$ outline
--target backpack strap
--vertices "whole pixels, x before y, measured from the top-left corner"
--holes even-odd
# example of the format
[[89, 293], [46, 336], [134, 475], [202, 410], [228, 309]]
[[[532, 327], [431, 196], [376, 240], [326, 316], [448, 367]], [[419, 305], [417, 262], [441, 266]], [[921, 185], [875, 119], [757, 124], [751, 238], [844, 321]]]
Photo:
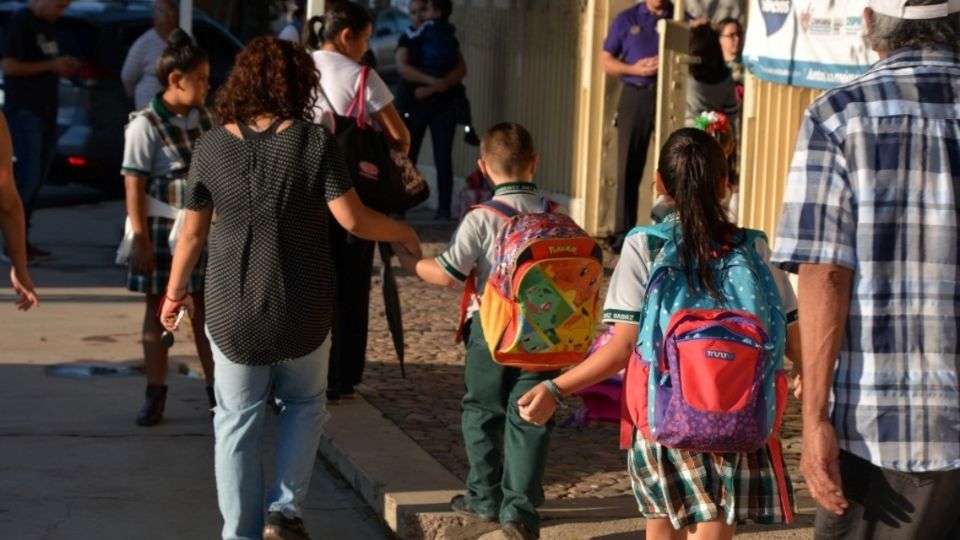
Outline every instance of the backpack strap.
[[520, 214], [518, 211], [508, 204], [495, 199], [490, 199], [483, 202], [472, 206], [471, 209], [485, 209], [492, 212], [504, 220], [508, 220]]
[[636, 226], [627, 233], [627, 237], [642, 233], [664, 240], [669, 240], [673, 239], [674, 223], [670, 222], [659, 223], [659, 224], [643, 226]]
[[[464, 291], [461, 297], [460, 308], [460, 313], [455, 340], [455, 343], [461, 343], [466, 320], [466, 315], [473, 298], [477, 292], [475, 272], [472, 271], [468, 276], [465, 285]], [[519, 215], [519, 212], [511, 206], [501, 201], [491, 199], [472, 206], [471, 209], [486, 209], [505, 221]]]
[[350, 104], [345, 114], [347, 117], [355, 117], [357, 124], [360, 129], [367, 129], [366, 112], [366, 88], [368, 76], [371, 70], [369, 66], [362, 66], [358, 79], [358, 85], [357, 92], [353, 100]]

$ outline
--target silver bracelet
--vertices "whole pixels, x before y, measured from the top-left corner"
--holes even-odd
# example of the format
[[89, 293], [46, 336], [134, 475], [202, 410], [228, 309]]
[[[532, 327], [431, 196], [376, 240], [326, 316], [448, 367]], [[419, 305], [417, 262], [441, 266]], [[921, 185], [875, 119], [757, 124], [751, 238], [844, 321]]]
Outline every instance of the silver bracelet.
[[548, 379], [541, 382], [548, 390], [554, 399], [556, 404], [558, 408], [564, 408], [568, 407], [563, 403], [563, 398], [559, 389], [552, 379]]

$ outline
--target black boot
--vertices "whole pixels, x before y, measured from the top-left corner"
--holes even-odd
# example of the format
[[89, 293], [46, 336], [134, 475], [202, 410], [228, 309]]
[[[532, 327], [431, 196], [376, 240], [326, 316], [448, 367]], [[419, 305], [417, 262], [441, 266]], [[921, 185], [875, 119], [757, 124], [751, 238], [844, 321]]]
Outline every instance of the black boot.
[[211, 416], [213, 416], [214, 412], [213, 410], [217, 405], [215, 397], [214, 390], [212, 386], [207, 386], [206, 389], [210, 411]]
[[136, 423], [141, 426], [153, 426], [160, 422], [165, 406], [166, 397], [168, 388], [166, 385], [158, 385], [148, 384], [145, 394], [146, 398], [144, 403], [136, 419]]

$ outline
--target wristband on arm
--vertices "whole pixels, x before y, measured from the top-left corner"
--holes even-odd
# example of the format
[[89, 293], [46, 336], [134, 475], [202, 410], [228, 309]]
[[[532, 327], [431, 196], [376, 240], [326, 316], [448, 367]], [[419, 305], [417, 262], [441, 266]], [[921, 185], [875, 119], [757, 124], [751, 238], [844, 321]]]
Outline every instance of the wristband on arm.
[[567, 407], [563, 402], [563, 398], [561, 393], [559, 389], [552, 379], [548, 379], [541, 382], [548, 390], [554, 399], [557, 407], [562, 409]]

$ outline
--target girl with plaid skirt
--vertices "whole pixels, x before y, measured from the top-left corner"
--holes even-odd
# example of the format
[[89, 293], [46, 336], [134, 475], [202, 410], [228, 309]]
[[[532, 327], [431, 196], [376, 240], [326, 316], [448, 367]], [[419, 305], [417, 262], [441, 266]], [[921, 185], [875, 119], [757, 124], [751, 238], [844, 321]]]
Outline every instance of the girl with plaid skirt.
[[[667, 447], [645, 437], [639, 426], [627, 412], [620, 445], [628, 450], [628, 469], [640, 511], [647, 520], [646, 535], [647, 539], [727, 539], [733, 536], [737, 523], [781, 523], [794, 507], [792, 487], [786, 474], [778, 439], [771, 439], [774, 452], [767, 446], [753, 452], [733, 453], [711, 453]], [[723, 205], [731, 190], [727, 176], [728, 169], [723, 148], [709, 133], [686, 127], [670, 136], [660, 154], [655, 184], [670, 210], [664, 220], [677, 222], [683, 237], [677, 247], [691, 268], [688, 278], [693, 285], [717, 297], [708, 259], [715, 255], [715, 246], [727, 246], [742, 235]], [[541, 426], [553, 415], [561, 398], [604, 380], [628, 366], [636, 347], [649, 273], [659, 251], [643, 232], [628, 236], [611, 279], [603, 319], [614, 326], [614, 336], [581, 364], [550, 381], [543, 382], [518, 400], [522, 418]], [[788, 322], [796, 319], [796, 298], [784, 273], [769, 265], [769, 249], [761, 238], [753, 246], [771, 269]], [[786, 355], [799, 365], [799, 335], [795, 323], [787, 329]], [[627, 377], [624, 388], [624, 396], [643, 391], [630, 385], [647, 383]], [[776, 482], [775, 469], [781, 469], [780, 482]]]
[[[167, 391], [166, 380], [168, 349], [160, 340], [164, 329], [157, 316], [170, 272], [175, 235], [171, 238], [176, 216], [183, 209], [183, 198], [193, 145], [203, 132], [211, 128], [212, 121], [204, 105], [209, 86], [209, 64], [207, 54], [194, 43], [189, 35], [178, 29], [169, 36], [168, 45], [156, 64], [158, 80], [165, 86], [145, 109], [133, 113], [126, 128], [123, 167], [129, 227], [133, 234], [132, 252], [128, 262], [128, 290], [146, 293], [146, 306], [142, 330], [142, 339], [147, 378], [146, 399], [136, 419], [140, 426], [153, 426], [162, 419]], [[213, 366], [211, 349], [204, 331], [203, 274], [205, 265], [201, 262], [191, 276], [188, 284], [178, 295], [192, 294], [196, 308], [191, 319], [195, 343], [206, 377], [208, 403], [213, 407]]]

